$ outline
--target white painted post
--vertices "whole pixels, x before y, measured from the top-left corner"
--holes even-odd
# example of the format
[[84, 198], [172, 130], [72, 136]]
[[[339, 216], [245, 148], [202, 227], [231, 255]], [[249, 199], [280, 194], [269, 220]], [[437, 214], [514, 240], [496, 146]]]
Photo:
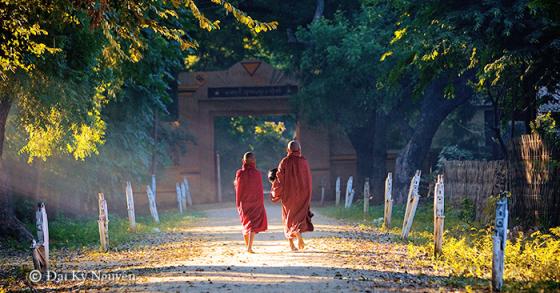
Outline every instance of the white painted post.
[[407, 204], [403, 222], [402, 235], [401, 235], [403, 239], [407, 239], [412, 225], [418, 203], [419, 199], [419, 195], [418, 190], [420, 181], [421, 171], [417, 169], [415, 176], [411, 180], [408, 196]]
[[390, 171], [385, 181], [385, 199], [384, 220], [384, 225], [386, 229], [390, 229], [391, 227], [392, 207], [393, 203], [392, 196], [392, 174]]
[[189, 183], [187, 178], [186, 175], [183, 179], [183, 180], [185, 187], [185, 191], [187, 203], [190, 208], [191, 206], [192, 208], [193, 204], [192, 198], [189, 186]]
[[320, 205], [322, 206], [324, 205], [325, 193], [324, 180], [325, 182], [324, 178], [322, 178], [321, 183], [321, 200]]
[[218, 202], [222, 202], [222, 194], [221, 175], [221, 169], [220, 154], [218, 153], [216, 153], [216, 158], [217, 182]]
[[150, 187], [148, 184], [146, 190], [148, 199], [150, 212], [155, 222], [159, 224], [160, 223], [159, 218], [159, 216], [157, 210], [156, 201], [153, 192]]
[[180, 183], [176, 183], [176, 197], [178, 204], [179, 213], [183, 214], [183, 208], [182, 201], [183, 203], [182, 197], [182, 193], [181, 188], [179, 184]]
[[366, 217], [368, 215], [369, 211], [369, 203], [370, 193], [369, 178], [366, 178], [364, 184], [363, 198], [364, 202], [363, 205], [363, 209], [364, 217]]
[[353, 176], [350, 176], [347, 182], [346, 188], [345, 201], [345, 208], [350, 208], [350, 207], [352, 203], [353, 189], [352, 188], [353, 180]]
[[134, 205], [133, 192], [131, 184], [128, 180], [127, 183], [126, 192], [127, 206], [128, 216], [130, 228], [131, 231], [136, 231], [136, 227], [135, 214]]
[[156, 178], [155, 174], [152, 174], [151, 183], [151, 187], [154, 197], [155, 200], [157, 197], [157, 193]]
[[99, 232], [100, 238], [100, 247], [101, 251], [106, 252], [108, 251], [109, 242], [108, 227], [108, 221], [109, 223], [107, 204], [103, 193], [98, 193], [99, 218], [98, 223]]
[[444, 228], [444, 179], [443, 175], [438, 175], [434, 191], [434, 252], [435, 256], [442, 254], [442, 248]]
[[48, 220], [45, 207], [45, 204], [42, 202], [38, 204], [38, 208], [35, 214], [38, 243], [33, 240], [32, 244], [33, 254], [33, 259], [35, 268], [44, 272], [49, 269], [49, 239]]
[[508, 215], [508, 209], [507, 198], [504, 193], [500, 193], [501, 197], [496, 204], [496, 213], [494, 235], [492, 236], [493, 242], [492, 271], [492, 287], [494, 291], [500, 291], [503, 285], [504, 257], [507, 237]]
[[336, 184], [336, 206], [339, 206], [340, 202], [341, 192], [341, 178], [339, 177], [337, 177]]
[[180, 184], [181, 198], [181, 202], [183, 210], [187, 211], [187, 188], [185, 184], [185, 182], [181, 182]]

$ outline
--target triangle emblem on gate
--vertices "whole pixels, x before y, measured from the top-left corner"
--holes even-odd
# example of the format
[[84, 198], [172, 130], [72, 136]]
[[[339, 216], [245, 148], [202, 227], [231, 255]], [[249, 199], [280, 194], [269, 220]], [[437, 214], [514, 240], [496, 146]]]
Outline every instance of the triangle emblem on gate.
[[253, 76], [256, 71], [257, 71], [261, 64], [261, 62], [259, 61], [252, 61], [248, 62], [241, 62], [241, 64], [250, 76]]

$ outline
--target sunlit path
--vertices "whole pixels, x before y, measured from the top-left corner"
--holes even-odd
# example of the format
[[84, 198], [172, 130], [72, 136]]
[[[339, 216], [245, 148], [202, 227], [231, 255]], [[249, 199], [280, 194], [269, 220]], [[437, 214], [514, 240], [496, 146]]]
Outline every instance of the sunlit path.
[[308, 233], [305, 251], [291, 252], [283, 236], [279, 206], [267, 206], [269, 221], [269, 231], [258, 235], [254, 247], [256, 254], [245, 253], [236, 211], [233, 207], [205, 210], [206, 216], [187, 231], [189, 237], [202, 240], [199, 255], [189, 260], [164, 260], [155, 268], [130, 270], [137, 275], [136, 283], [124, 286], [128, 290], [149, 290], [203, 292], [212, 291], [261, 292], [286, 292], [301, 291], [306, 292], [383, 290], [394, 289], [402, 290], [436, 289], [439, 278], [435, 276], [431, 278], [426, 275], [430, 273], [430, 268], [415, 268], [406, 258], [406, 247], [387, 242], [383, 243], [383, 235], [379, 234], [379, 241], [363, 239], [365, 233], [317, 214], [313, 219], [316, 224], [316, 232]]

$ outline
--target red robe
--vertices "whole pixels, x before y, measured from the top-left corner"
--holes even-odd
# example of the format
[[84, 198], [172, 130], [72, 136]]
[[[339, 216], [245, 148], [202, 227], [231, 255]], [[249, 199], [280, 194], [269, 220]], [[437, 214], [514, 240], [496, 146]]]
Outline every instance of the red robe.
[[289, 239], [293, 239], [297, 233], [309, 232], [315, 230], [311, 222], [310, 201], [311, 201], [312, 185], [311, 173], [307, 161], [298, 150], [296, 152], [289, 152], [287, 157], [283, 158], [279, 165], [275, 180], [272, 184], [271, 196], [274, 202], [281, 200], [282, 208], [282, 218], [284, 229], [285, 237]]
[[237, 170], [235, 182], [236, 194], [236, 205], [240, 218], [242, 226], [242, 232], [245, 236], [251, 232], [259, 233], [267, 230], [267, 220], [266, 211], [264, 205], [264, 197], [261, 173], [256, 168], [255, 163], [244, 163], [241, 169]]

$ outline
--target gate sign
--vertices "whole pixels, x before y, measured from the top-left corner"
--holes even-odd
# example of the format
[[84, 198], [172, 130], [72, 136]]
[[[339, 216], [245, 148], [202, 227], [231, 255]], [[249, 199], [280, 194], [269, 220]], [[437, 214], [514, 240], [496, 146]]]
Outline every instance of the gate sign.
[[271, 86], [249, 87], [218, 87], [208, 88], [208, 98], [220, 98], [243, 97], [248, 97], [271, 96], [288, 96], [298, 93], [298, 87], [294, 85], [283, 85], [281, 86]]

